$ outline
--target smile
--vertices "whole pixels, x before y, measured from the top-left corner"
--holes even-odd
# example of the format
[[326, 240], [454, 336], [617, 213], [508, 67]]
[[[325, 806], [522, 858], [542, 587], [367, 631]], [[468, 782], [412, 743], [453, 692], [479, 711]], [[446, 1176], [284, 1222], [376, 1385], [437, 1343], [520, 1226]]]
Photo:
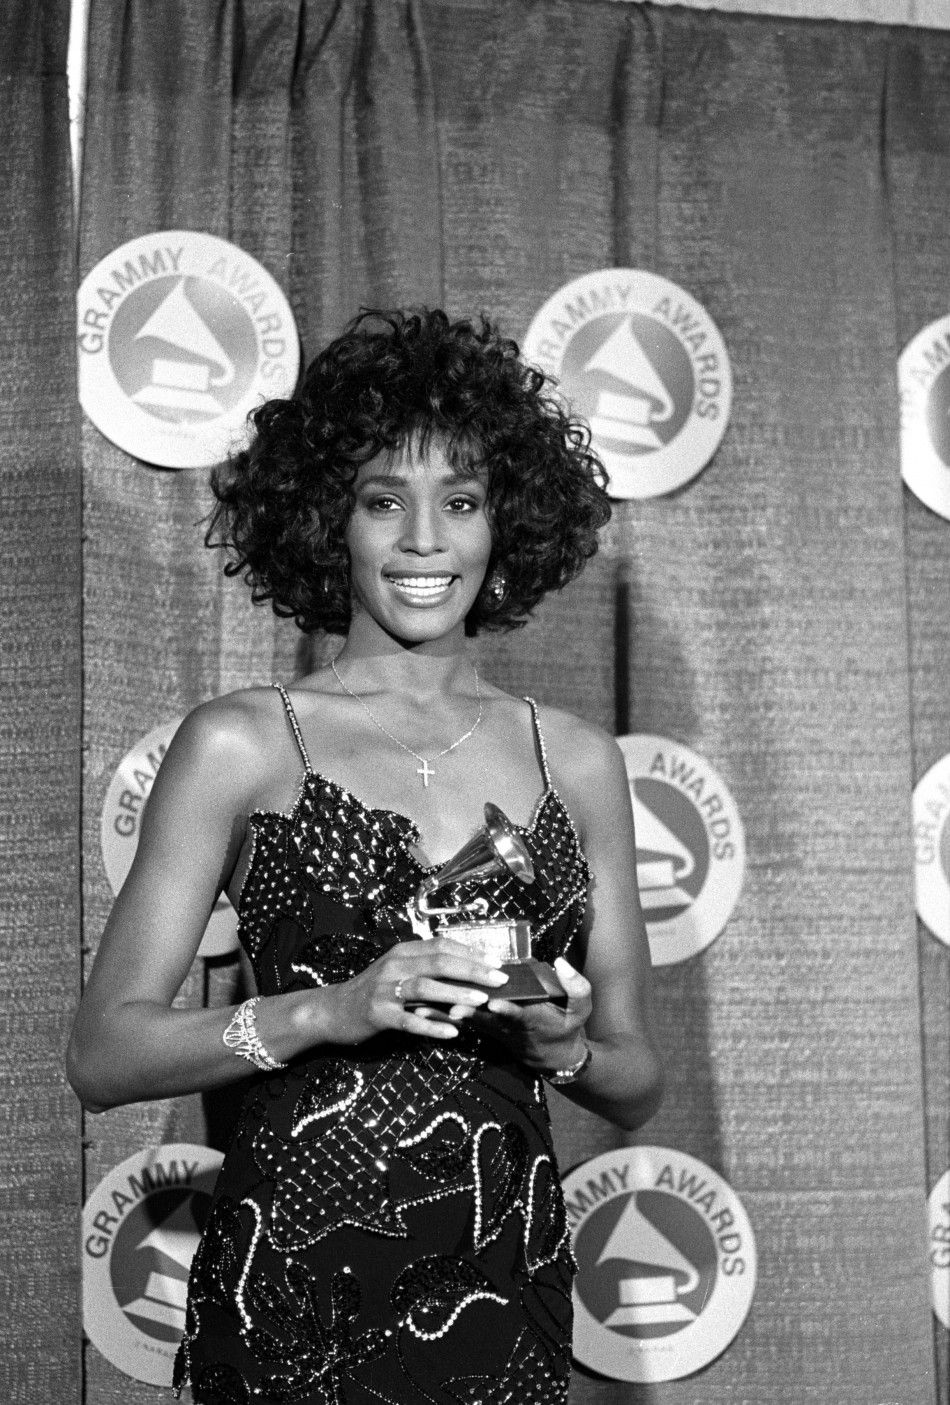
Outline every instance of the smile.
[[431, 604], [440, 601], [447, 593], [455, 578], [452, 574], [436, 575], [388, 574], [386, 578], [402, 597], [414, 604]]

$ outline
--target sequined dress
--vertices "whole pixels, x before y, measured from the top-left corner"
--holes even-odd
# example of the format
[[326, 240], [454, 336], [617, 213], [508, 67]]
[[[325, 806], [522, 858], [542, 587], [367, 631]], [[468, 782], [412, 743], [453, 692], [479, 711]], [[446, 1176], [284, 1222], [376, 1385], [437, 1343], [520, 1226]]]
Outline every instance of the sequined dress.
[[[392, 1033], [357, 1046], [308, 1050], [282, 1072], [257, 1077], [245, 1097], [191, 1271], [185, 1333], [176, 1361], [175, 1385], [190, 1380], [194, 1399], [207, 1405], [414, 1405], [552, 1405], [566, 1400], [570, 1366], [572, 1257], [542, 1081], [495, 1043], [466, 1030], [451, 1045]], [[425, 871], [413, 853], [420, 836], [407, 816], [369, 807], [311, 767], [289, 697], [280, 689], [306, 770], [291, 814], [259, 811], [252, 816], [253, 854], [241, 896], [239, 933], [263, 996], [350, 979], [411, 930], [402, 913]], [[589, 873], [570, 815], [552, 785], [534, 702], [529, 699], [545, 787], [529, 824], [519, 828], [535, 865], [536, 882], [529, 888], [504, 875], [454, 889], [462, 899], [483, 895], [493, 915], [531, 919], [535, 954], [549, 961], [567, 949], [583, 916]]]

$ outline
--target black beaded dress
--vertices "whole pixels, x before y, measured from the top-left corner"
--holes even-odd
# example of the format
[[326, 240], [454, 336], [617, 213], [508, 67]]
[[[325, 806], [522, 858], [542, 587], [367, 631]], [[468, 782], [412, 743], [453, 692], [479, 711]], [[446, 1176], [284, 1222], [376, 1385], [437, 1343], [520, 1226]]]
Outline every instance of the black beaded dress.
[[[279, 1072], [257, 1076], [245, 1097], [191, 1272], [185, 1334], [176, 1360], [175, 1385], [190, 1380], [195, 1401], [210, 1405], [546, 1405], [566, 1401], [570, 1362], [573, 1262], [542, 1081], [498, 1045], [465, 1030], [449, 1044], [392, 1033], [354, 1047], [334, 1046], [308, 1051]], [[253, 853], [241, 896], [239, 933], [263, 996], [349, 980], [397, 940], [413, 937], [404, 909], [426, 871], [413, 853], [420, 836], [408, 817], [368, 806], [311, 767], [290, 700], [280, 689], [306, 770], [291, 814], [257, 811], [251, 818]], [[535, 703], [529, 698], [545, 786], [530, 823], [519, 830], [532, 856], [537, 880], [529, 888], [504, 875], [456, 888], [462, 899], [484, 895], [494, 916], [530, 918], [536, 955], [549, 962], [567, 949], [583, 916], [589, 873], [571, 818], [551, 783]]]

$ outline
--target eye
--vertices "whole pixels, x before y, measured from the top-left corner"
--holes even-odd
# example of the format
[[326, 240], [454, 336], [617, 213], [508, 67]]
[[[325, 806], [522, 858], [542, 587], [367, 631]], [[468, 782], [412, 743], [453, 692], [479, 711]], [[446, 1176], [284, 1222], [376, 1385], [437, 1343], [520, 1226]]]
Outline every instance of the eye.
[[390, 495], [378, 495], [367, 500], [366, 505], [369, 510], [375, 512], [386, 513], [399, 509], [400, 505], [398, 501]]
[[478, 510], [480, 503], [470, 495], [460, 494], [449, 499], [445, 506], [452, 512], [459, 515], [473, 512]]

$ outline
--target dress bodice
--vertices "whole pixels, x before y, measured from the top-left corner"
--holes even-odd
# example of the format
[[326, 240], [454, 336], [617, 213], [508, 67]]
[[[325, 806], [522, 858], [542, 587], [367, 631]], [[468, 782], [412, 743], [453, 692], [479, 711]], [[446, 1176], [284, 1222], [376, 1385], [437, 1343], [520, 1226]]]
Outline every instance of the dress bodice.
[[[239, 900], [239, 936], [253, 966], [261, 995], [349, 980], [396, 941], [414, 937], [406, 910], [428, 868], [418, 858], [419, 832], [410, 818], [396, 811], [369, 807], [344, 787], [311, 768], [300, 738], [306, 768], [291, 812], [258, 811], [249, 817], [254, 846]], [[538, 730], [544, 785], [528, 824], [513, 826], [526, 844], [535, 868], [535, 882], [527, 886], [506, 873], [447, 889], [446, 901], [470, 902], [475, 896], [486, 900], [490, 917], [530, 920], [533, 954], [549, 962], [568, 949], [582, 914], [590, 874], [572, 818], [552, 782]]]

